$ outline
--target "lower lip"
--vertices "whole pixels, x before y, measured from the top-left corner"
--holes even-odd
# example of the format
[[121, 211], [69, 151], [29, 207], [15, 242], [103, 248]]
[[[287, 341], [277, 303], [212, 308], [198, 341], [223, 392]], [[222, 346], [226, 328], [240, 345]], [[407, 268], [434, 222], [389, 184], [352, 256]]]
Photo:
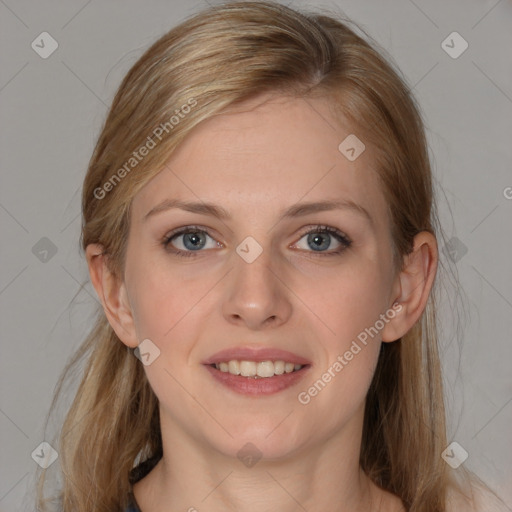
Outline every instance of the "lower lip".
[[298, 383], [305, 375], [310, 365], [303, 366], [300, 370], [271, 377], [263, 378], [256, 378], [233, 375], [228, 372], [223, 372], [209, 365], [204, 366], [216, 380], [230, 389], [240, 394], [249, 395], [269, 395], [277, 393], [286, 389]]

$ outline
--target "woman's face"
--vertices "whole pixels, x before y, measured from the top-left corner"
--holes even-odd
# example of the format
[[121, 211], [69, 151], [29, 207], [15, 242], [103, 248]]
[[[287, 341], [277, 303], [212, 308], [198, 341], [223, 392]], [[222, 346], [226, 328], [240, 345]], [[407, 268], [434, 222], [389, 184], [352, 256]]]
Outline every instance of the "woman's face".
[[[149, 364], [144, 367], [150, 383], [160, 402], [162, 429], [187, 438], [205, 447], [234, 457], [246, 443], [252, 443], [264, 457], [273, 458], [300, 452], [338, 436], [353, 438], [361, 433], [364, 402], [380, 350], [382, 325], [392, 316], [390, 309], [396, 296], [396, 274], [393, 269], [390, 224], [385, 201], [373, 167], [370, 145], [354, 160], [350, 146], [339, 145], [352, 133], [350, 126], [342, 126], [333, 118], [328, 99], [267, 98], [268, 102], [250, 102], [241, 108], [205, 121], [194, 130], [169, 160], [167, 166], [138, 193], [133, 202], [126, 260], [125, 285], [139, 343], [147, 339], [141, 351]], [[303, 362], [303, 368], [288, 375], [281, 363], [271, 364], [263, 361]], [[232, 372], [278, 374], [257, 378], [225, 372], [227, 366]], [[216, 368], [210, 364], [244, 360]], [[189, 226], [188, 234], [172, 232]], [[329, 201], [339, 206], [317, 206]], [[195, 205], [180, 208], [175, 202]], [[222, 219], [212, 212], [225, 213]]]

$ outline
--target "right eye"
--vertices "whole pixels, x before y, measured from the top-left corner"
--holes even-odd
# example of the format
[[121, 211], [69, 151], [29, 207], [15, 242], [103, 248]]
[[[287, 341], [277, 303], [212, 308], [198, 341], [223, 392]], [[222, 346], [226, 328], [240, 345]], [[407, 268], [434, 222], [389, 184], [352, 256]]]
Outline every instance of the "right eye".
[[[195, 256], [194, 253], [201, 252], [201, 249], [209, 249], [223, 246], [219, 242], [215, 241], [205, 230], [197, 226], [187, 226], [185, 227], [179, 228], [170, 233], [164, 238], [163, 243], [164, 248], [180, 256]], [[208, 239], [212, 240], [211, 241], [208, 247]]]

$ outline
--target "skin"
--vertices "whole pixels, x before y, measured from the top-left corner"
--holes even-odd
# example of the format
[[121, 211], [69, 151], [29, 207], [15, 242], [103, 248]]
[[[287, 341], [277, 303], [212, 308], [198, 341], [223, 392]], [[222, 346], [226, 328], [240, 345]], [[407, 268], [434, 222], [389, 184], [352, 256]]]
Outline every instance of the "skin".
[[[358, 467], [365, 397], [374, 371], [381, 343], [395, 341], [410, 329], [424, 310], [437, 267], [437, 244], [431, 233], [419, 233], [400, 273], [393, 267], [389, 217], [384, 196], [372, 167], [373, 157], [371, 145], [352, 163], [337, 148], [352, 130], [336, 120], [326, 98], [297, 99], [281, 96], [265, 96], [199, 124], [169, 160], [167, 166], [134, 197], [124, 276], [121, 280], [109, 273], [101, 246], [91, 243], [86, 252], [91, 278], [109, 321], [123, 343], [132, 348], [148, 337], [161, 353], [144, 371], [159, 400], [164, 454], [157, 466], [133, 487], [135, 496], [143, 512], [196, 510], [221, 511], [299, 510], [380, 511], [404, 510], [399, 499], [373, 485]], [[256, 398], [239, 395], [217, 383], [200, 363], [221, 349], [242, 345], [276, 347], [299, 354], [313, 362], [308, 374], [299, 384], [274, 395]], [[397, 301], [402, 309], [306, 406], [298, 402], [297, 394], [308, 389], [350, 346], [359, 333], [372, 325]], [[161, 241], [172, 229], [195, 224], [207, 229], [206, 246], [189, 257], [180, 257], [165, 249]], [[295, 203], [348, 199], [367, 210], [370, 220], [351, 207], [280, 220], [281, 211]], [[171, 208], [143, 219], [152, 208], [169, 198], [214, 203], [229, 211], [230, 220]], [[322, 251], [315, 251], [305, 232], [319, 224], [337, 228], [353, 241], [346, 249], [333, 236], [324, 235], [332, 244]], [[234, 249], [249, 235], [264, 249], [255, 262], [247, 263]], [[253, 467], [246, 467], [236, 455], [250, 441], [263, 456]], [[182, 235], [173, 240], [175, 248], [186, 250]]]

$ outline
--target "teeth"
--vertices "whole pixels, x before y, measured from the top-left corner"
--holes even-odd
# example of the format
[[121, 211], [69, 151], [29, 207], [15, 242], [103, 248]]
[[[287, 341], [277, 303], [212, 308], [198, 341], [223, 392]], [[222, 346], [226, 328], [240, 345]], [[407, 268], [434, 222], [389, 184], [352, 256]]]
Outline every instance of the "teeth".
[[240, 365], [239, 361], [233, 360], [228, 363], [229, 374], [230, 373], [235, 375], [239, 375], [240, 373]]
[[257, 372], [257, 365], [255, 362], [249, 361], [241, 361], [240, 364], [240, 373], [242, 376], [249, 377], [255, 376]]
[[259, 362], [257, 365], [256, 372], [259, 377], [270, 377], [274, 376], [275, 373], [274, 368], [274, 363], [271, 361], [265, 361], [263, 362]]
[[232, 360], [228, 362], [222, 362], [215, 365], [217, 369], [223, 372], [227, 372], [234, 375], [241, 375], [245, 377], [262, 378], [272, 377], [275, 375], [281, 375], [285, 373], [290, 373], [301, 369], [303, 365], [281, 361], [283, 360], [271, 361], [266, 361], [258, 362], [242, 360]]
[[285, 363], [282, 361], [275, 361], [274, 364], [274, 371], [275, 375], [280, 375], [284, 374], [285, 368]]

